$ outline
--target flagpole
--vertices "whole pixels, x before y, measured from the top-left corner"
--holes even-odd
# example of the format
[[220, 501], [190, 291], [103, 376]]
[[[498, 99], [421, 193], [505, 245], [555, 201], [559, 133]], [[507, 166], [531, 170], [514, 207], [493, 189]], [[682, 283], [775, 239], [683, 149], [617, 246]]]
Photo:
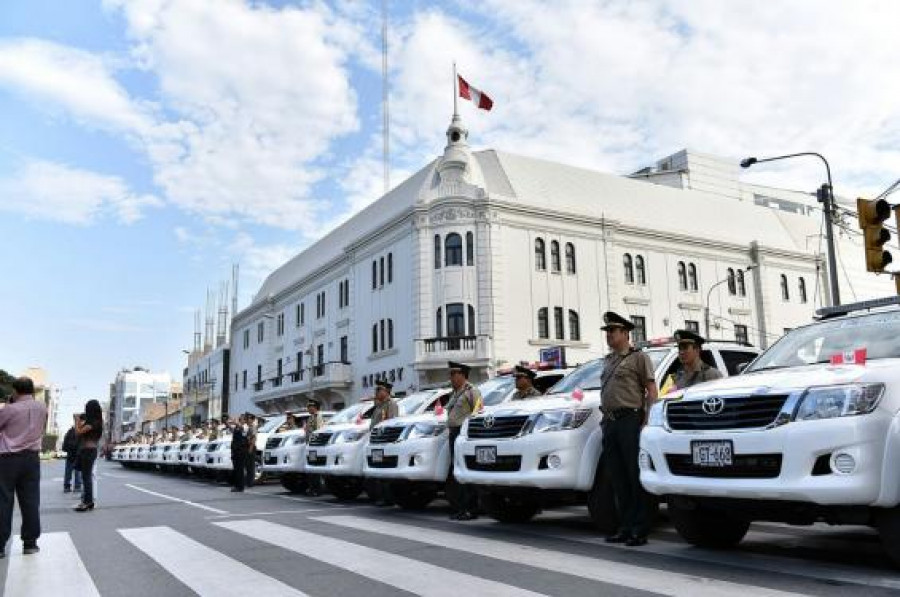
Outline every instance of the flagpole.
[[458, 96], [457, 87], [458, 79], [455, 60], [453, 61], [453, 115], [454, 117], [458, 116], [458, 112], [457, 101]]

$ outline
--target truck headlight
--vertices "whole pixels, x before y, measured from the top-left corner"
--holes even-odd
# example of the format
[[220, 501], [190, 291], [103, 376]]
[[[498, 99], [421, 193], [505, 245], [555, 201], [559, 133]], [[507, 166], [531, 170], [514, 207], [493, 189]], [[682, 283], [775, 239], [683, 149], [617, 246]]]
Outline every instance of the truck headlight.
[[816, 387], [808, 389], [801, 400], [795, 416], [796, 421], [825, 419], [846, 416], [866, 414], [875, 409], [884, 392], [884, 384], [878, 383], [871, 384], [852, 384], [832, 386]]
[[299, 445], [305, 443], [306, 437], [305, 439], [305, 435], [301, 434], [296, 436], [292, 438], [291, 443], [293, 445]]
[[545, 411], [538, 414], [526, 425], [525, 433], [533, 433], [574, 429], [579, 427], [587, 420], [591, 413], [591, 409], [587, 408], [580, 408], [578, 409], [564, 409]]
[[658, 401], [651, 407], [647, 423], [647, 427], [663, 427], [665, 423], [665, 401]]
[[333, 441], [334, 444], [349, 443], [353, 443], [358, 441], [366, 435], [367, 431], [359, 431], [349, 430], [335, 434]]
[[443, 423], [416, 423], [409, 426], [404, 435], [404, 439], [415, 439], [431, 437], [436, 437], [440, 435], [445, 431], [446, 427]]

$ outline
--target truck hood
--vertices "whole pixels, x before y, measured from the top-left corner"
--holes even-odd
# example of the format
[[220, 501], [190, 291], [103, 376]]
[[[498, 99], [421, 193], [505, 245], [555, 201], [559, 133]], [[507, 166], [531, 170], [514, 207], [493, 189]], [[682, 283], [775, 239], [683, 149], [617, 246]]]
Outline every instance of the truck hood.
[[272, 434], [271, 437], [278, 438], [292, 437], [294, 436], [301, 435], [305, 432], [301, 429], [295, 429]]
[[546, 397], [520, 401], [507, 402], [485, 410], [495, 415], [521, 415], [561, 409], [585, 407], [592, 408], [600, 404], [600, 395], [598, 391], [583, 391], [583, 400], [577, 400], [570, 394], [556, 394]]
[[368, 431], [369, 427], [368, 421], [366, 419], [362, 424], [350, 423], [327, 425], [318, 431], [332, 433], [337, 433], [349, 430], [356, 431]]
[[446, 414], [438, 416], [431, 412], [414, 415], [409, 415], [390, 419], [378, 425], [379, 427], [384, 426], [400, 426], [422, 422], [433, 423], [442, 423], [446, 422]]

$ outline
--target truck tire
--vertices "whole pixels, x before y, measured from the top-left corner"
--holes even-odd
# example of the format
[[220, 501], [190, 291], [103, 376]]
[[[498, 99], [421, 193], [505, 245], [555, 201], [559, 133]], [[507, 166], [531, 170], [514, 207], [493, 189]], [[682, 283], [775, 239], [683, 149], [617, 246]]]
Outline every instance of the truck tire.
[[356, 499], [362, 492], [364, 488], [363, 484], [360, 479], [354, 478], [328, 476], [323, 479], [327, 490], [331, 493], [340, 501], [350, 501]]
[[296, 474], [290, 474], [290, 473], [282, 476], [280, 480], [282, 486], [288, 491], [292, 493], [304, 493], [308, 486], [307, 480], [304, 475]]
[[751, 523], [747, 520], [731, 517], [725, 512], [700, 507], [688, 508], [670, 503], [668, 509], [669, 516], [674, 526], [681, 537], [690, 544], [701, 547], [716, 548], [727, 548], [736, 546], [745, 536]]
[[602, 533], [615, 533], [619, 526], [619, 519], [612, 484], [605, 473], [601, 462], [595, 475], [594, 484], [587, 496], [587, 506], [595, 528]]
[[877, 515], [875, 519], [876, 525], [883, 548], [887, 555], [896, 566], [900, 566], [900, 507], [881, 510]]
[[402, 509], [407, 510], [421, 510], [427, 507], [436, 497], [436, 492], [433, 488], [421, 487], [405, 483], [396, 483], [390, 485], [389, 494], [394, 503]]
[[522, 523], [531, 520], [540, 510], [540, 504], [534, 499], [525, 497], [489, 492], [482, 492], [480, 496], [481, 507], [489, 517], [503, 523]]

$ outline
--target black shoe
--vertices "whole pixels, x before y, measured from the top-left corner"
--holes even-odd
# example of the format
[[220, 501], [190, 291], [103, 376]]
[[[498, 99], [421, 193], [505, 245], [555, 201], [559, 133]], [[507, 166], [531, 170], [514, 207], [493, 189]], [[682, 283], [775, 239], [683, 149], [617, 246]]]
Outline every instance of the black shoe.
[[638, 547], [646, 545], [648, 541], [645, 536], [634, 536], [630, 537], [625, 541], [625, 545], [629, 547]]
[[231, 489], [231, 492], [243, 492], [244, 490], [245, 489], [237, 488], [236, 487]]
[[69, 487], [65, 487], [64, 489], [64, 493], [71, 493], [72, 491], [73, 490]]
[[605, 537], [605, 542], [614, 544], [625, 543], [631, 539], [631, 536], [626, 533], [620, 532], [610, 536]]
[[469, 511], [460, 513], [455, 520], [462, 521], [469, 521], [478, 519], [478, 515], [476, 513]]
[[40, 550], [36, 543], [28, 543], [23, 545], [23, 555], [29, 555], [34, 554], [39, 552]]
[[87, 504], [82, 502], [77, 506], [73, 509], [78, 512], [83, 512], [94, 509], [94, 503]]
[[5, 550], [6, 549], [0, 549], [0, 559], [4, 559], [6, 557]]

